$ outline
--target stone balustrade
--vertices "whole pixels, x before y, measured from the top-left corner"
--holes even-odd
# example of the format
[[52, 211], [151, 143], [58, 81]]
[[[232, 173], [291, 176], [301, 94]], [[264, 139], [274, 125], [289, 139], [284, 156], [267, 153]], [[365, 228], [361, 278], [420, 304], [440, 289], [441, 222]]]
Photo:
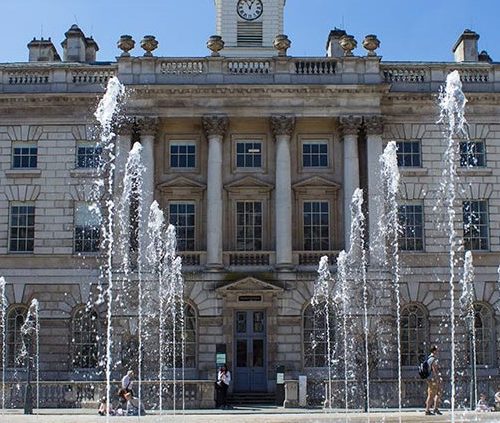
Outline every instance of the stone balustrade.
[[[106, 395], [106, 383], [102, 381], [86, 381], [82, 382], [72, 381], [60, 381], [46, 382], [42, 381], [39, 385], [39, 402], [36, 397], [37, 393], [36, 382], [32, 383], [34, 396], [33, 403], [36, 408], [37, 402], [41, 408], [80, 408], [88, 405], [97, 408], [98, 400]], [[173, 408], [173, 391], [175, 387], [176, 408], [180, 408], [184, 399], [186, 409], [214, 408], [214, 382], [206, 380], [187, 380], [183, 382], [163, 381], [163, 399], [164, 409]], [[5, 408], [22, 408], [24, 403], [25, 382], [5, 382]], [[146, 409], [157, 407], [160, 384], [159, 381], [143, 381], [141, 385], [141, 395]], [[120, 385], [120, 381], [113, 381], [111, 389], [112, 399], [116, 403], [115, 395]]]
[[329, 84], [333, 85], [354, 84], [390, 84], [391, 91], [403, 91], [436, 92], [446, 79], [447, 74], [454, 70], [459, 71], [467, 92], [500, 92], [500, 65], [487, 63], [452, 63], [380, 62], [380, 57], [345, 57], [341, 58], [311, 57], [236, 58], [216, 57], [187, 58], [141, 57], [130, 58], [122, 57], [115, 63], [103, 65], [78, 64], [74, 63], [21, 63], [0, 65], [0, 93], [19, 93], [42, 92], [50, 93], [73, 92], [101, 92], [110, 77], [116, 74], [124, 84], [204, 85], [215, 84]]

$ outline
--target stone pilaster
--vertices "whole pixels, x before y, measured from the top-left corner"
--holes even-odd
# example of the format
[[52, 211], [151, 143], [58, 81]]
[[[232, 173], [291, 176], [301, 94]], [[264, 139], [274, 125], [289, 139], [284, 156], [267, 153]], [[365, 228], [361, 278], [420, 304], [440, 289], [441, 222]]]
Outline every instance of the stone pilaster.
[[355, 116], [340, 117], [341, 130], [343, 135], [344, 153], [344, 181], [343, 185], [344, 189], [344, 230], [345, 250], [347, 251], [350, 246], [350, 236], [351, 222], [350, 205], [353, 193], [358, 188], [360, 183], [359, 166], [358, 136], [362, 123], [362, 117]]
[[290, 116], [271, 116], [271, 128], [276, 141], [276, 172], [275, 195], [275, 220], [276, 242], [276, 264], [277, 268], [287, 269], [292, 267], [292, 200], [290, 140], [295, 127], [295, 118]]
[[370, 260], [373, 265], [382, 265], [384, 260], [384, 253], [383, 248], [377, 248], [377, 245], [385, 245], [384, 241], [380, 239], [380, 235], [378, 229], [378, 224], [383, 205], [383, 192], [381, 191], [380, 158], [383, 152], [382, 136], [384, 128], [382, 116], [370, 116], [364, 118], [367, 140], [368, 191], [368, 222], [370, 250]]
[[223, 267], [222, 250], [223, 205], [222, 178], [222, 148], [224, 137], [228, 129], [229, 121], [226, 116], [204, 116], [202, 119], [203, 128], [209, 145], [208, 149], [207, 184], [207, 263], [207, 268], [217, 269]]
[[[158, 129], [159, 118], [149, 117], [141, 117], [136, 120], [138, 131], [140, 135], [140, 140], [142, 147], [142, 158], [145, 169], [143, 175], [143, 192], [142, 197], [143, 201], [141, 222], [147, 222], [151, 205], [154, 200], [154, 185], [155, 173], [154, 150], [155, 139]], [[150, 241], [147, 237], [146, 225], [140, 225], [139, 232], [139, 236], [143, 252], [145, 252], [146, 248]], [[143, 263], [145, 263], [145, 256], [141, 257]]]

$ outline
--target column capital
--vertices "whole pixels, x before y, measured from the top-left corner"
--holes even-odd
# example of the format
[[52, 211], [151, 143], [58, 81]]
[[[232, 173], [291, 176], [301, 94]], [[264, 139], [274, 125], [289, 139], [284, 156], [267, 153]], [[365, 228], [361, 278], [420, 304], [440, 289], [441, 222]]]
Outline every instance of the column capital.
[[221, 115], [207, 115], [202, 117], [202, 124], [205, 135], [207, 138], [211, 136], [218, 135], [224, 137], [228, 129], [229, 125], [229, 120], [227, 116]]
[[123, 121], [118, 123], [117, 123], [114, 129], [114, 132], [118, 135], [131, 135], [135, 132], [136, 127], [135, 123], [133, 119], [127, 119]]
[[383, 116], [379, 116], [375, 115], [376, 116], [370, 116], [364, 117], [364, 121], [366, 132], [369, 135], [382, 135], [382, 134], [384, 130], [384, 121], [382, 117]]
[[275, 115], [271, 116], [270, 120], [272, 132], [275, 137], [281, 135], [286, 135], [291, 136], [295, 128], [295, 124], [296, 120], [294, 116], [286, 115]]
[[358, 135], [360, 129], [362, 124], [363, 120], [361, 116], [356, 116], [350, 115], [348, 116], [342, 116], [339, 118], [340, 126], [342, 132], [344, 136], [347, 135]]
[[158, 131], [159, 123], [159, 119], [156, 117], [137, 117], [136, 120], [137, 129], [141, 135], [155, 135]]

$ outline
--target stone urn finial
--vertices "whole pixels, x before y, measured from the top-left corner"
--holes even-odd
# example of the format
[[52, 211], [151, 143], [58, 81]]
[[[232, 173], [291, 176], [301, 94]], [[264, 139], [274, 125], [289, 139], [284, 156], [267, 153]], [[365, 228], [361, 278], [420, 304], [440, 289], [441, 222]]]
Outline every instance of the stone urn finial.
[[133, 36], [127, 35], [122, 35], [119, 40], [117, 44], [118, 48], [122, 50], [123, 52], [120, 57], [129, 57], [130, 55], [129, 51], [133, 49], [135, 46], [135, 42], [132, 37]]
[[221, 36], [217, 35], [214, 35], [210, 36], [206, 44], [208, 49], [212, 51], [211, 56], [214, 57], [218, 57], [220, 56], [219, 51], [223, 49], [225, 44]]
[[354, 37], [355, 36], [349, 35], [344, 35], [340, 38], [339, 43], [340, 45], [344, 51], [344, 56], [353, 56], [352, 50], [354, 50], [357, 46], [357, 42]]
[[278, 52], [278, 56], [285, 56], [287, 55], [287, 51], [290, 47], [291, 46], [291, 42], [287, 35], [283, 34], [278, 34], [275, 38], [273, 42], [274, 49], [275, 48]]
[[380, 41], [377, 37], [377, 36], [373, 34], [368, 34], [370, 35], [366, 35], [363, 41], [363, 47], [368, 51], [367, 55], [370, 56], [377, 56], [377, 54], [375, 51], [380, 45]]
[[149, 35], [145, 35], [143, 39], [141, 41], [141, 46], [145, 51], [144, 56], [149, 57], [153, 56], [152, 51], [154, 51], [158, 46], [158, 42], [155, 37], [156, 36]]

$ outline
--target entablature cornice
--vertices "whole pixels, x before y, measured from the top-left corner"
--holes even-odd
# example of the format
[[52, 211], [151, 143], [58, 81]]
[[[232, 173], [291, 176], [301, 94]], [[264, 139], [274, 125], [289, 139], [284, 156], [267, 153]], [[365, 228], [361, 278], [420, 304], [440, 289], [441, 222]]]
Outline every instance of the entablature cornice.
[[271, 184], [251, 176], [246, 176], [223, 186], [225, 190], [231, 193], [239, 192], [249, 190], [256, 190], [263, 193], [268, 193], [274, 189], [274, 185]]
[[183, 176], [179, 176], [171, 180], [161, 183], [155, 187], [161, 192], [167, 193], [171, 192], [175, 190], [180, 190], [189, 191], [195, 193], [201, 193], [206, 190], [206, 185], [192, 179]]
[[292, 188], [295, 192], [304, 194], [309, 192], [313, 189], [320, 189], [330, 193], [336, 193], [341, 189], [341, 185], [333, 181], [324, 178], [319, 176], [314, 176], [298, 182], [292, 185]]

